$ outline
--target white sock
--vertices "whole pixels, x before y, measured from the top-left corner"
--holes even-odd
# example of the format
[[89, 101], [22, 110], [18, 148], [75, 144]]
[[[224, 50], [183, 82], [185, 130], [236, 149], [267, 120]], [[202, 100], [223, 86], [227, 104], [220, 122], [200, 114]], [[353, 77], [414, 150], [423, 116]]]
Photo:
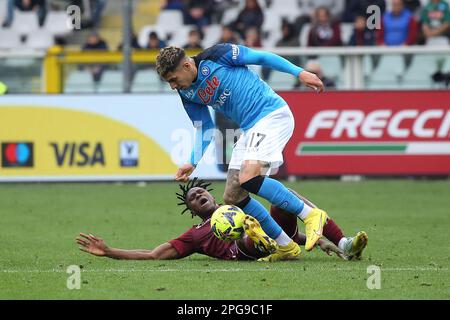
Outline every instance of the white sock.
[[338, 245], [339, 249], [344, 250], [345, 248], [345, 246], [348, 240], [346, 237], [344, 237], [339, 241]]
[[309, 214], [313, 208], [308, 205], [305, 202], [302, 210], [298, 215], [297, 215], [300, 219], [304, 221], [305, 219]]
[[292, 241], [293, 241], [283, 230], [281, 233], [275, 240], [276, 241], [278, 245], [282, 246], [286, 246], [287, 245]]

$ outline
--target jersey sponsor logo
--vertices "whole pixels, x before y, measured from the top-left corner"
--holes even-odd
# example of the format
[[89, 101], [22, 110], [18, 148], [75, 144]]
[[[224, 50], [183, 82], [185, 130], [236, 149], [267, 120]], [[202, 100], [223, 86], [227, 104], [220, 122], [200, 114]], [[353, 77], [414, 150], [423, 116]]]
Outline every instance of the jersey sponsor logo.
[[215, 76], [210, 80], [206, 80], [206, 87], [204, 88], [199, 88], [197, 92], [198, 95], [204, 104], [207, 104], [211, 102], [212, 97], [213, 97], [216, 90], [220, 84], [220, 80]]
[[239, 54], [239, 47], [237, 45], [233, 44], [231, 45], [232, 49], [232, 58], [233, 60], [237, 60], [237, 58]]
[[305, 135], [306, 138], [314, 138], [320, 133], [327, 132], [331, 138], [336, 139], [345, 137], [350, 138], [380, 138], [384, 137], [395, 138], [442, 138], [448, 138], [450, 133], [450, 110], [438, 109], [421, 110], [413, 109], [405, 109], [397, 112], [387, 109], [380, 109], [366, 113], [360, 110], [322, 110], [314, 115], [308, 125]]
[[2, 156], [2, 167], [7, 168], [20, 168], [26, 167], [30, 168], [33, 167], [34, 159], [34, 151], [33, 153], [34, 146], [32, 142], [7, 142], [1, 144]]
[[223, 106], [227, 100], [230, 95], [231, 97], [231, 90], [227, 89], [226, 88], [223, 92], [212, 106], [211, 106], [213, 109], [217, 109]]
[[98, 142], [92, 145], [90, 142], [70, 143], [68, 142], [61, 144], [52, 141], [49, 145], [53, 148], [54, 153], [56, 162], [59, 167], [83, 167], [92, 166], [98, 165], [105, 166], [105, 155], [102, 143]]
[[210, 75], [210, 68], [208, 66], [204, 66], [201, 68], [201, 72], [204, 77], [205, 75], [205, 77]]

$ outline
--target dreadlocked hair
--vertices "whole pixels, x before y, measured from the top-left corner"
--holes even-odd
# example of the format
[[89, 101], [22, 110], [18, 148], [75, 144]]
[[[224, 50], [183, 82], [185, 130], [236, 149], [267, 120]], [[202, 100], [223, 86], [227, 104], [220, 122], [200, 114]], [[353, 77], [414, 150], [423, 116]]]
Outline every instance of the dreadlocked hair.
[[178, 199], [182, 201], [176, 205], [184, 205], [186, 206], [180, 214], [184, 214], [186, 211], [190, 210], [192, 217], [192, 219], [195, 215], [192, 211], [188, 206], [186, 199], [187, 193], [188, 193], [190, 189], [197, 187], [204, 189], [208, 192], [214, 190], [211, 188], [207, 189], [211, 184], [204, 181], [195, 177], [190, 181], [188, 181], [188, 183], [184, 185], [180, 184], [179, 186], [181, 190], [181, 193], [176, 193]]

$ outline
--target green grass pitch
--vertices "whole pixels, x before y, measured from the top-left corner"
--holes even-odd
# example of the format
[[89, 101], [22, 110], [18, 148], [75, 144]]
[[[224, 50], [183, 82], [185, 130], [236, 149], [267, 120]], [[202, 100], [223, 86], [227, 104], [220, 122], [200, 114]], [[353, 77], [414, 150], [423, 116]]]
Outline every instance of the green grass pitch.
[[[0, 299], [450, 299], [450, 237], [450, 181], [370, 180], [356, 183], [346, 183], [335, 181], [307, 181], [287, 184], [327, 211], [343, 229], [346, 234], [352, 236], [359, 230], [365, 230], [369, 236], [369, 244], [362, 261], [350, 262], [327, 256], [317, 249], [310, 253], [303, 251], [300, 261], [272, 263], [221, 261], [198, 255], [175, 261], [123, 261], [95, 257], [79, 251], [74, 239], [78, 232], [92, 233], [103, 238], [109, 246], [133, 249], [151, 248], [179, 235], [198, 220], [192, 220], [189, 214], [181, 216], [174, 194], [178, 187], [176, 183], [150, 183], [145, 186], [132, 184], [0, 184]], [[69, 265], [82, 265], [80, 290], [69, 290], [66, 286], [68, 275], [65, 271]], [[381, 288], [369, 290], [366, 285], [369, 265], [381, 267]], [[224, 187], [224, 182], [215, 182], [213, 194], [220, 200]]]

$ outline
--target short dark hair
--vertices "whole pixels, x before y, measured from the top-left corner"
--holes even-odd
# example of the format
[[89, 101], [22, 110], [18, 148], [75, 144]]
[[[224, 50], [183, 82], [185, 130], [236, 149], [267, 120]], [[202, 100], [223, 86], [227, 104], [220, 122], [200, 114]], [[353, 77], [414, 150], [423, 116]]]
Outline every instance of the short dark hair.
[[195, 215], [195, 213], [189, 208], [186, 197], [188, 192], [193, 188], [199, 187], [209, 192], [213, 190], [212, 188], [207, 189], [209, 187], [211, 183], [208, 183], [196, 177], [195, 177], [190, 181], [189, 181], [184, 185], [180, 184], [179, 186], [181, 190], [181, 193], [176, 193], [178, 199], [182, 201], [176, 205], [182, 205], [186, 206], [180, 214], [184, 214], [186, 211], [191, 210], [190, 211], [192, 215], [192, 219]]
[[162, 49], [157, 57], [156, 62], [156, 69], [158, 74], [163, 78], [167, 73], [172, 72], [177, 68], [180, 63], [186, 56], [185, 52], [182, 48], [173, 46], [169, 46]]

